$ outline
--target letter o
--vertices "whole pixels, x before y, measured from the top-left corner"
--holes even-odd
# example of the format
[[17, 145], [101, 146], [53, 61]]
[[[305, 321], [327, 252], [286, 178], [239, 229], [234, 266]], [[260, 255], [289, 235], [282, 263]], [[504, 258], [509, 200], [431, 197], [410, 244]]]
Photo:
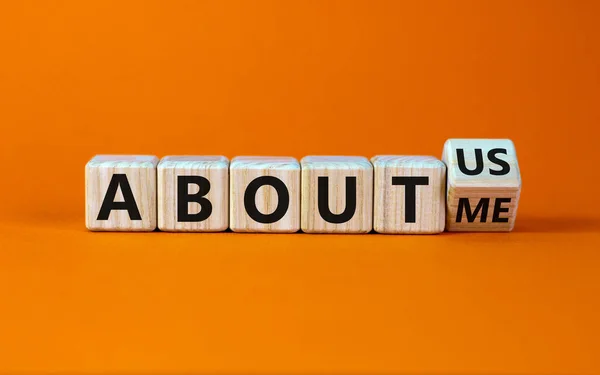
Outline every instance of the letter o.
[[[244, 202], [245, 210], [252, 219], [263, 224], [269, 224], [274, 223], [284, 217], [289, 207], [290, 199], [288, 190], [284, 182], [278, 178], [273, 176], [259, 176], [249, 183], [244, 194]], [[278, 195], [278, 203], [276, 209], [270, 214], [264, 214], [260, 212], [256, 206], [256, 194], [259, 188], [266, 185], [272, 186], [276, 191]]]

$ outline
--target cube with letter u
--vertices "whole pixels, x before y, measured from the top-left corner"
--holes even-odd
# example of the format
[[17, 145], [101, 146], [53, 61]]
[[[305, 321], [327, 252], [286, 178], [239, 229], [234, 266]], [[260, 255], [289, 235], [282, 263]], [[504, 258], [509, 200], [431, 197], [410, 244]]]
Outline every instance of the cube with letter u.
[[302, 231], [309, 233], [367, 233], [373, 229], [373, 167], [367, 158], [356, 156], [307, 156], [302, 159]]

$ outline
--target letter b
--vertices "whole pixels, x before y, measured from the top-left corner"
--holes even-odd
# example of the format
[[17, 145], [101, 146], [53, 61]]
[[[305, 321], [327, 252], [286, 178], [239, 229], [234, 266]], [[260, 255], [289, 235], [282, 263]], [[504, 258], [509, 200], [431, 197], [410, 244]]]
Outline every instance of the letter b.
[[[177, 222], [200, 222], [209, 218], [212, 212], [212, 205], [210, 201], [204, 197], [210, 190], [210, 184], [209, 180], [202, 176], [177, 176], [177, 188], [178, 192], [177, 197]], [[199, 212], [190, 214], [188, 205], [191, 201], [199, 204], [201, 208]], [[198, 193], [189, 195], [188, 190], [190, 184], [198, 185], [199, 189]]]

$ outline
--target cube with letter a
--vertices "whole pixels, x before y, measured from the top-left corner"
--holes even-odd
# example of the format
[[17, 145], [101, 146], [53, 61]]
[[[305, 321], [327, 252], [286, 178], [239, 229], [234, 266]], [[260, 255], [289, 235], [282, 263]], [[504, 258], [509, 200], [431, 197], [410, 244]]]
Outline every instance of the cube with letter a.
[[154, 156], [140, 155], [97, 155], [88, 162], [85, 169], [86, 199], [86, 225], [89, 230], [96, 231], [153, 231], [157, 227], [156, 184], [156, 169], [158, 162], [158, 158]]
[[515, 149], [513, 142], [508, 139], [450, 139], [445, 142], [442, 159], [447, 164], [447, 197], [446, 202], [447, 208], [446, 225], [447, 231], [511, 231], [515, 224], [521, 188], [521, 177]]

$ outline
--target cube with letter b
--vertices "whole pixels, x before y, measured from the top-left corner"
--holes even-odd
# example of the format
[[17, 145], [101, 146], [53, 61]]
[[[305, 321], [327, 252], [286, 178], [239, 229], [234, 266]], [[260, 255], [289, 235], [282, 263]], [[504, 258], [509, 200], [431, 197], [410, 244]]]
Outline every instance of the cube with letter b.
[[223, 231], [227, 229], [229, 224], [228, 206], [229, 200], [229, 160], [223, 156], [167, 156], [162, 158], [157, 168], [158, 172], [158, 229], [165, 231], [210, 232]]
[[448, 231], [510, 231], [514, 228], [521, 188], [521, 177], [515, 149], [513, 142], [508, 139], [450, 139], [445, 142], [442, 159], [447, 164], [447, 208], [446, 227]]
[[97, 155], [88, 162], [85, 169], [86, 191], [86, 227], [93, 231], [153, 231], [157, 226], [156, 187], [156, 170], [158, 158], [154, 156], [138, 155]]

